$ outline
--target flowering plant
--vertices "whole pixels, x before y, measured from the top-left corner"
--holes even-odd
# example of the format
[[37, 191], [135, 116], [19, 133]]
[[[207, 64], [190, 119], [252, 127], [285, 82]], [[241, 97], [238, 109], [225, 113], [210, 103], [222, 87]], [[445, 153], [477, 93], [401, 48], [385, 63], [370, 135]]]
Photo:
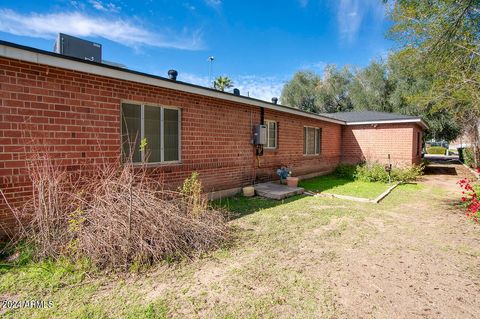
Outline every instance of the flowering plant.
[[457, 184], [463, 189], [462, 194], [463, 195], [461, 199], [465, 204], [468, 210], [466, 215], [471, 218], [478, 223], [480, 215], [480, 202], [477, 195], [476, 190], [471, 186], [471, 181], [465, 178], [458, 181]]
[[286, 179], [287, 177], [291, 176], [291, 171], [286, 167], [282, 166], [281, 168], [277, 169], [277, 174], [280, 178], [282, 180]]

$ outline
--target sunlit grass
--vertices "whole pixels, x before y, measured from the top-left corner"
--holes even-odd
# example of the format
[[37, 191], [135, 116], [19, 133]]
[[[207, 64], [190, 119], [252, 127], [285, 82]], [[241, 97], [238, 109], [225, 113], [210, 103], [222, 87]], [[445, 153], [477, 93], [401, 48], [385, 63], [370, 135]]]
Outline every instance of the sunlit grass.
[[355, 197], [374, 199], [390, 187], [393, 184], [388, 184], [377, 182], [365, 182], [339, 177], [332, 173], [331, 175], [321, 176], [306, 180], [301, 181], [299, 185], [309, 191], [316, 192], [323, 192], [341, 195], [345, 195]]

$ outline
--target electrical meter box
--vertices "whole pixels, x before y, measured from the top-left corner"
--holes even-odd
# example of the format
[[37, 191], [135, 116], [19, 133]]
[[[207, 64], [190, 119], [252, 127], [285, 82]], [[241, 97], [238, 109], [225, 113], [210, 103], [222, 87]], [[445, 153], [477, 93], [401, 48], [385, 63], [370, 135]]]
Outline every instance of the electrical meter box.
[[255, 130], [254, 137], [253, 141], [255, 145], [262, 145], [266, 144], [267, 140], [267, 130], [266, 126], [261, 124], [257, 124], [256, 126], [255, 124]]

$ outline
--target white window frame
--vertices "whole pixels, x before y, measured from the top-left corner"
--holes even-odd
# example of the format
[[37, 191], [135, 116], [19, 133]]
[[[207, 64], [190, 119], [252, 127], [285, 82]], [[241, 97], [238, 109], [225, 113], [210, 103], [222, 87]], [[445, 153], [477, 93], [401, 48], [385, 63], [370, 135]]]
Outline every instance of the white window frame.
[[[303, 129], [303, 143], [306, 147], [303, 147], [303, 155], [306, 156], [319, 156], [322, 152], [322, 143], [321, 139], [322, 139], [323, 132], [322, 128], [318, 127], [308, 126], [304, 126]], [[314, 133], [315, 144], [314, 149], [315, 147], [314, 153], [309, 153], [308, 154], [306, 145], [307, 137], [306, 132], [308, 132], [309, 131], [304, 129], [307, 128], [314, 129], [315, 135]], [[319, 146], [318, 149], [318, 153], [316, 149], [317, 144]], [[321, 140], [319, 142], [318, 138], [319, 139]], [[317, 133], [318, 130], [318, 135]]]
[[[271, 120], [265, 120], [264, 123], [267, 127], [267, 143], [264, 147], [264, 149], [277, 149], [278, 143], [278, 122]], [[268, 124], [270, 123], [274, 123], [275, 125], [275, 144], [273, 147], [268, 145], [269, 141], [269, 137], [270, 131]]]
[[[140, 106], [141, 110], [141, 116], [140, 143], [144, 137], [145, 122], [144, 124], [144, 110], [145, 106], [157, 107], [161, 108], [160, 113], [160, 127], [161, 137], [160, 141], [161, 147], [161, 162], [145, 162], [145, 151], [141, 150], [141, 162], [134, 162], [131, 164], [138, 165], [155, 165], [176, 164], [182, 162], [181, 151], [181, 133], [182, 129], [181, 125], [182, 121], [182, 117], [181, 108], [177, 107], [169, 106], [165, 106], [152, 103], [144, 103], [135, 101], [125, 100], [120, 103], [120, 120], [123, 121], [122, 106], [124, 104], [131, 104], [135, 105]], [[164, 109], [172, 109], [178, 111], [178, 160], [170, 161], [164, 161]], [[120, 125], [121, 132], [120, 137], [122, 145], [123, 143], [123, 138], [122, 125]], [[123, 153], [123, 146], [121, 150]]]

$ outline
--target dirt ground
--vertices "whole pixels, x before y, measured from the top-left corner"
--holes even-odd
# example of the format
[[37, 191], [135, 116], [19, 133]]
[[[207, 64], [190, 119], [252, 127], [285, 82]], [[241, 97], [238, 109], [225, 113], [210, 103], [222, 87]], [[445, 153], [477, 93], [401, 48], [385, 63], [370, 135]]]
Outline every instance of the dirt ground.
[[437, 163], [430, 166], [418, 184], [400, 186], [378, 204], [352, 202], [336, 199], [313, 197], [301, 197], [261, 210], [254, 210], [231, 222], [238, 237], [232, 245], [201, 258], [177, 264], [165, 265], [120, 279], [108, 276], [92, 279], [80, 284], [54, 288], [31, 288], [24, 291], [20, 284], [15, 298], [31, 298], [37, 295], [54, 302], [55, 308], [39, 310], [22, 309], [4, 315], [8, 318], [274, 318], [480, 318], [480, 226], [466, 219], [464, 208], [458, 206], [461, 191], [456, 182], [470, 173], [462, 165]]
[[[383, 215], [370, 216], [365, 220], [371, 227], [369, 239], [361, 244], [352, 246], [348, 239], [353, 233], [343, 235], [343, 240], [333, 245], [340, 254], [333, 267], [327, 274], [331, 286], [335, 287], [335, 299], [338, 303], [343, 317], [364, 318], [480, 318], [480, 233], [478, 228], [465, 220], [464, 211], [454, 206], [459, 192], [457, 182], [461, 177], [469, 176], [469, 172], [462, 165], [448, 164], [435, 164], [428, 168], [420, 183], [431, 186], [431, 190], [441, 191], [443, 200], [437, 202], [424, 198], [425, 194], [420, 194], [416, 200], [402, 204]], [[354, 232], [359, 230], [349, 229]]]
[[[466, 219], [463, 208], [457, 206], [460, 192], [456, 181], [470, 174], [461, 164], [431, 164], [422, 180], [410, 192], [402, 191], [395, 192], [379, 205], [351, 203], [338, 200], [322, 202], [312, 207], [312, 202], [305, 206], [305, 210], [279, 206], [270, 218], [257, 216], [238, 221], [238, 227], [251, 231], [249, 238], [258, 236], [258, 241], [246, 240], [244, 248], [233, 249], [232, 254], [224, 259], [209, 261], [195, 269], [192, 278], [194, 284], [184, 285], [184, 280], [172, 280], [179, 290], [184, 289], [185, 295], [177, 299], [180, 305], [173, 312], [181, 317], [266, 318], [480, 318], [480, 227]], [[150, 291], [150, 296], [168, 294], [168, 286], [159, 285], [157, 290]], [[326, 223], [319, 222], [318, 218], [328, 215], [332, 208], [335, 212]], [[185, 297], [195, 301], [193, 308], [182, 301]], [[272, 226], [278, 218], [278, 226]], [[318, 215], [311, 214], [317, 209]]]

